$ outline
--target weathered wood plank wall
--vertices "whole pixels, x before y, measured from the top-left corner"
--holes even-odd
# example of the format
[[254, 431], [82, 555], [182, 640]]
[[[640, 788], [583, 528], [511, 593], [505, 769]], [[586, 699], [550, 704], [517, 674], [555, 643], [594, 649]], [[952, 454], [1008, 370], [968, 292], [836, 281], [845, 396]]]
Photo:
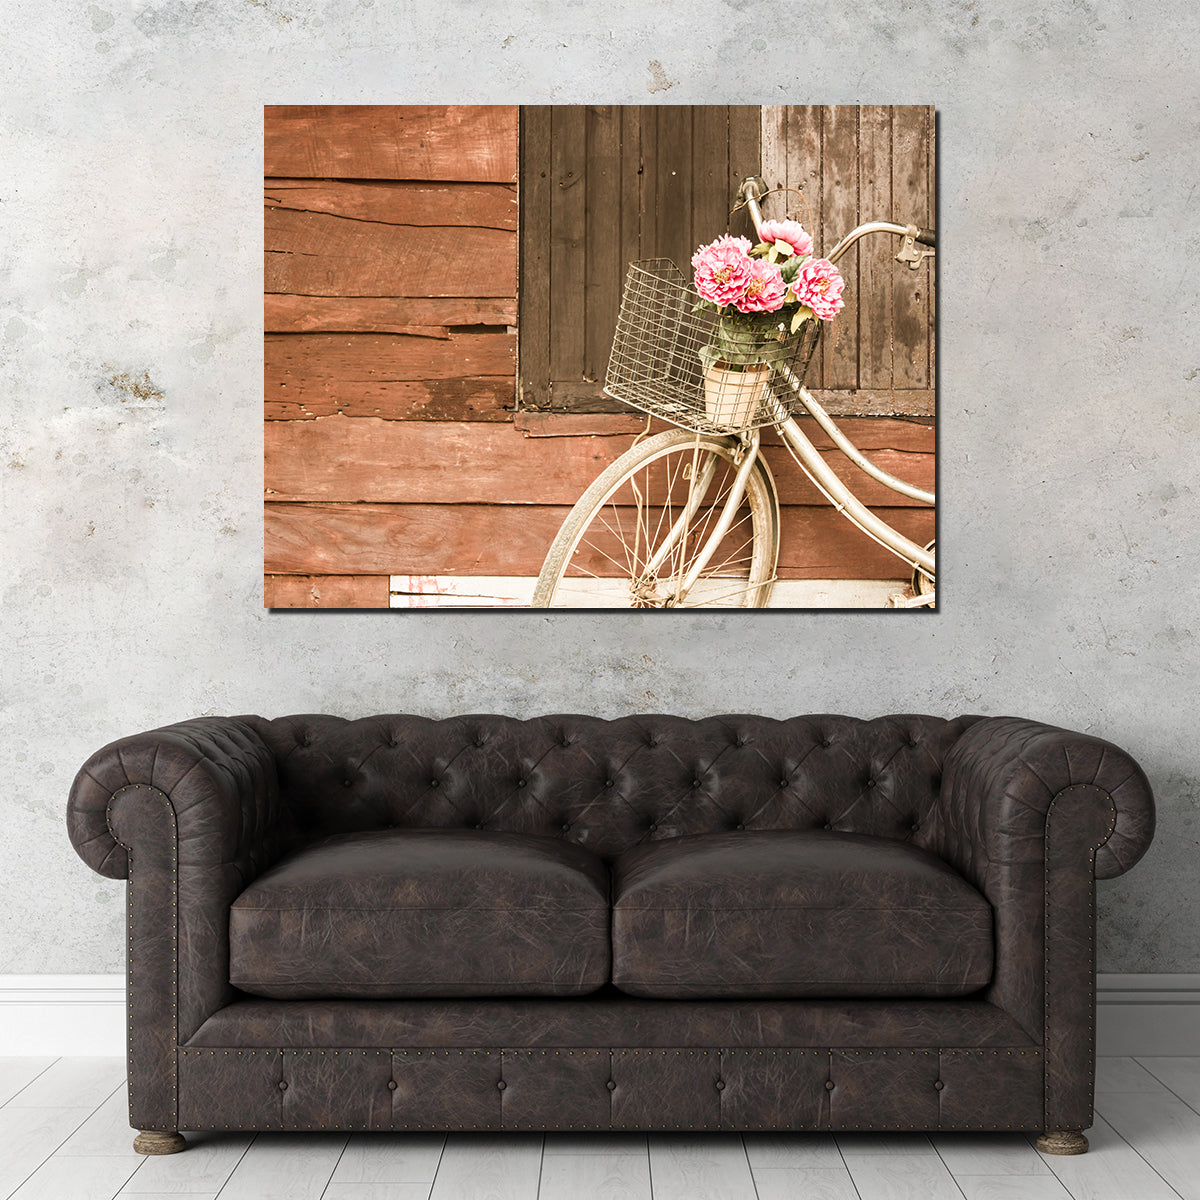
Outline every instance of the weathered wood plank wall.
[[[627, 447], [642, 422], [630, 417], [517, 411], [514, 326], [517, 322], [517, 109], [276, 107], [266, 109], [265, 322], [266, 604], [273, 607], [387, 607], [389, 576], [515, 576], [536, 574], [559, 524], [592, 478]], [[526, 128], [556, 121], [555, 160], [525, 171], [521, 276], [554, 269], [564, 296], [548, 316], [522, 316], [521, 354], [577, 376], [576, 399], [604, 369], [610, 332], [586, 314], [617, 307], [621, 270], [602, 262], [605, 243], [619, 241], [622, 261], [644, 255], [654, 236], [679, 243], [671, 252], [685, 261], [695, 243], [723, 227], [736, 180], [751, 170], [729, 146], [767, 135], [768, 118], [757, 109], [663, 110], [652, 115], [621, 109], [526, 111]], [[780, 576], [795, 579], [898, 577], [903, 567], [835, 514], [777, 446], [767, 449], [785, 507]], [[932, 489], [934, 434], [930, 425], [853, 419], [843, 427], [884, 468]], [[832, 453], [829, 459], [883, 515], [919, 542], [932, 537], [932, 515], [865, 479]], [[687, 222], [664, 190], [681, 169], [684, 119], [693, 143], [724, 145], [711, 164], [689, 148]], [[860, 393], [885, 405], [913, 373], [906, 364], [853, 377]], [[822, 156], [850, 125], [859, 150], [874, 135], [838, 110], [816, 140]], [[539, 229], [529, 210], [575, 191], [584, 209]], [[845, 382], [859, 366], [838, 359], [837, 345], [822, 368]], [[790, 117], [784, 143], [811, 127]], [[566, 134], [583, 130], [587, 159]], [[830, 195], [829, 220], [841, 223], [844, 214]], [[875, 328], [859, 309], [855, 328]], [[609, 216], [588, 218], [589, 204]]]
[[[265, 258], [266, 604], [273, 607], [388, 607], [389, 575], [406, 569], [411, 558], [401, 546], [393, 560], [364, 567], [347, 555], [337, 567], [322, 545], [336, 528], [352, 544], [374, 538], [379, 514], [356, 503], [355, 486], [338, 484], [325, 498], [337, 505], [337, 521], [321, 522], [319, 510], [302, 501], [298, 507], [323, 529], [308, 544], [280, 540], [284, 520], [276, 473], [326, 462], [359, 416], [400, 434], [425, 422], [461, 430], [512, 419], [517, 321], [518, 111], [512, 106], [276, 106], [265, 109]], [[341, 466], [353, 478], [374, 470], [372, 458], [358, 461], [356, 448]], [[311, 431], [308, 440], [295, 437], [297, 426]]]
[[[430, 423], [336, 419], [268, 423], [265, 449], [272, 494], [267, 516], [268, 573], [291, 574], [537, 575], [549, 544], [573, 504], [599, 472], [631, 445], [633, 433], [570, 435], [571, 426], [588, 418], [557, 416], [562, 436], [529, 436], [512, 424]], [[895, 577], [895, 558], [855, 531], [821, 497], [772, 437], [767, 444], [785, 514], [779, 577], [799, 579]], [[865, 419], [842, 422], [844, 431], [883, 468], [926, 488], [933, 488], [933, 429], [921, 424]], [[839, 475], [856, 488], [860, 496], [913, 538], [928, 538], [929, 512], [859, 475], [815, 428], [811, 435]]]
[[[771, 189], [786, 189], [768, 197], [763, 209], [767, 216], [795, 215], [813, 234], [818, 252], [828, 252], [840, 237], [867, 220], [888, 220], [930, 228], [935, 226], [935, 123], [931, 106], [771, 106], [762, 108], [763, 175]], [[935, 339], [932, 268], [927, 263], [914, 272], [893, 262], [898, 246], [896, 238], [873, 235], [855, 245], [838, 264], [846, 282], [844, 307], [810, 368], [808, 383], [832, 413], [894, 412], [932, 416], [934, 411]]]
[[522, 156], [523, 193], [520, 388], [522, 408], [557, 411], [626, 411], [625, 406], [603, 395], [602, 387], [627, 264], [640, 259], [667, 257], [686, 269], [695, 248], [728, 228], [750, 234], [750, 222], [744, 213], [729, 216], [739, 181], [758, 170], [760, 158], [760, 109], [753, 106], [548, 106], [523, 109]]

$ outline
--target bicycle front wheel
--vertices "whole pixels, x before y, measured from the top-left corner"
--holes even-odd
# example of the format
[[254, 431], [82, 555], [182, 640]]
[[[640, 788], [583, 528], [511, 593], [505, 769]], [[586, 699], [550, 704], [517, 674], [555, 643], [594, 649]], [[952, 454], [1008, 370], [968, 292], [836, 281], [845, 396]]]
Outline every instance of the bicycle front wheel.
[[[762, 458], [757, 456], [728, 530], [715, 546], [710, 546], [728, 502], [736, 475], [740, 443], [734, 438], [669, 429], [636, 445], [599, 475], [571, 511], [550, 548], [533, 594], [532, 607], [730, 608], [766, 606], [774, 580], [779, 544], [779, 509], [773, 478]], [[694, 565], [707, 553], [708, 558], [693, 585], [685, 587]]]

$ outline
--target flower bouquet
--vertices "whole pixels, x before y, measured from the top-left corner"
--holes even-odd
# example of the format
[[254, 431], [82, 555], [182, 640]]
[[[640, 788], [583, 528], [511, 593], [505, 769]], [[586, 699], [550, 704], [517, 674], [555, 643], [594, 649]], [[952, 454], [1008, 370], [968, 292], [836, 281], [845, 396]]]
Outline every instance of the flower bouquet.
[[746, 238], [727, 234], [698, 249], [692, 259], [695, 287], [701, 298], [696, 311], [717, 314], [711, 341], [698, 350], [704, 368], [706, 415], [716, 425], [736, 429], [752, 422], [774, 368], [784, 362], [804, 321], [832, 319], [842, 307], [843, 278], [829, 260], [813, 258], [813, 240], [797, 221], [772, 219], [760, 225], [760, 242], [755, 246]]

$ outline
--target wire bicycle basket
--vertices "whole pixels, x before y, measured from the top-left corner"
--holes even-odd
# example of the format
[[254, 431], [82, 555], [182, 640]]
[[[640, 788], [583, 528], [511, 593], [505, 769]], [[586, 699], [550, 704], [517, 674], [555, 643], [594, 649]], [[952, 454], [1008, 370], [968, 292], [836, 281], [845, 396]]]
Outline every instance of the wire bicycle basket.
[[738, 331], [739, 358], [759, 360], [736, 368], [716, 360], [706, 367], [705, 358], [712, 359], [721, 340], [716, 314], [705, 306], [697, 311], [702, 299], [672, 260], [654, 259], [629, 264], [604, 389], [609, 396], [691, 431], [722, 434], [783, 422], [798, 404], [798, 393], [819, 339], [821, 321], [806, 320], [795, 335], [787, 336], [775, 326], [758, 332]]

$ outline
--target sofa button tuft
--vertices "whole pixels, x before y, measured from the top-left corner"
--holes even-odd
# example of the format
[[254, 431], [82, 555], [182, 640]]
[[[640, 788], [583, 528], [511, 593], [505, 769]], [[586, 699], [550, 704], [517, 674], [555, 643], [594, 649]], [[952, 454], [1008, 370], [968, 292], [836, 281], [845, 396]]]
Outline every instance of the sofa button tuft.
[[825, 1088], [828, 1092], [834, 1090], [834, 1084], [832, 1080], [827, 1080], [825, 1084]]
[[397, 1081], [393, 1080], [389, 1080], [387, 1086], [390, 1091], [395, 1091], [398, 1086]]
[[527, 780], [523, 778], [516, 781], [516, 786], [519, 788], [524, 788], [527, 784]]
[[934, 1084], [934, 1088], [937, 1090], [943, 1090], [944, 1086], [944, 1082], [939, 1079]]
[[348, 788], [353, 786], [353, 780], [347, 778], [343, 780], [343, 786]]
[[786, 777], [781, 777], [779, 786], [782, 788], [785, 788], [789, 786], [790, 780]]
[[605, 781], [604, 787], [608, 788], [614, 787], [614, 780], [610, 778]]
[[498, 1090], [502, 1091], [506, 1089], [506, 1083], [504, 1080], [500, 1080], [496, 1085]]
[[433, 778], [430, 782], [429, 786], [432, 788], [436, 788], [439, 787], [440, 783], [439, 779]]
[[834, 828], [831, 823], [827, 823], [822, 827], [826, 831], [830, 831]]
[[715, 1086], [717, 1090], [724, 1090], [725, 1086], [725, 1082], [719, 1079], [715, 1082]]
[[570, 822], [563, 822], [560, 829], [564, 832], [568, 832], [571, 828]]
[[281, 1080], [278, 1085], [278, 1089], [281, 1091], [284, 1091], [288, 1089], [288, 1085], [287, 1081]]
[[614, 1091], [617, 1085], [615, 1081], [610, 1079], [606, 1084], [606, 1088], [610, 1091]]
[[648, 832], [653, 833], [658, 832], [658, 825], [652, 822], [648, 826]]
[[702, 781], [698, 778], [692, 780], [692, 789], [699, 789], [702, 785]]
[[742, 832], [745, 828], [745, 824], [740, 822], [735, 825], [735, 829]]
[[877, 781], [873, 778], [868, 778], [865, 783], [866, 788], [874, 788]]

